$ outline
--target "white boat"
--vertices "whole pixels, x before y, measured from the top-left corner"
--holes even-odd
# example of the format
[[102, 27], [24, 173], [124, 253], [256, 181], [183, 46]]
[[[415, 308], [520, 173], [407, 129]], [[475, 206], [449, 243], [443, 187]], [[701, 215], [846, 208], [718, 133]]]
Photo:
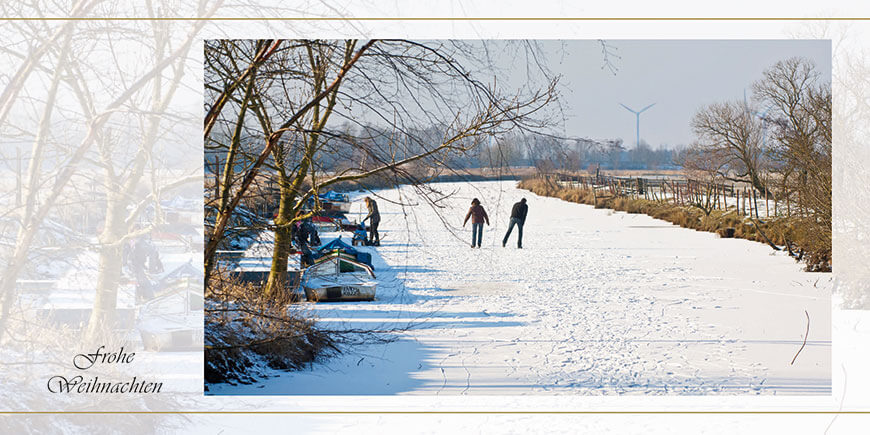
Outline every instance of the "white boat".
[[357, 261], [350, 256], [341, 252], [333, 252], [316, 260], [314, 264], [303, 271], [302, 284], [307, 300], [315, 302], [360, 301], [369, 301], [374, 300], [377, 285], [373, 271], [368, 265]]
[[203, 338], [203, 320], [202, 270], [195, 267], [189, 262], [166, 274], [156, 285], [162, 288], [153, 299], [146, 302], [140, 307], [136, 325], [145, 349], [149, 351], [188, 351], [202, 348]]

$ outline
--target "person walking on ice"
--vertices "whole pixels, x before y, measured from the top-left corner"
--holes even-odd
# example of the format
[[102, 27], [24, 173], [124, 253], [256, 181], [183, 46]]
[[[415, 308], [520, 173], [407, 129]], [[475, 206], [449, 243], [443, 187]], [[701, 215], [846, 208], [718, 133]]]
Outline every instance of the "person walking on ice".
[[368, 210], [368, 215], [362, 219], [361, 224], [367, 220], [370, 220], [369, 225], [369, 245], [378, 246], [380, 245], [378, 228], [380, 220], [380, 215], [376, 201], [369, 197], [366, 197], [364, 201]]
[[474, 198], [471, 203], [472, 204], [467, 214], [463, 223], [463, 228], [471, 217], [472, 221], [472, 248], [480, 248], [482, 243], [483, 226], [484, 222], [488, 225], [490, 225], [487, 213], [481, 205], [478, 199]]
[[518, 231], [517, 248], [522, 249], [523, 228], [528, 210], [528, 206], [524, 197], [520, 201], [514, 204], [511, 213], [509, 225], [502, 244], [505, 247], [514, 226], [517, 225]]

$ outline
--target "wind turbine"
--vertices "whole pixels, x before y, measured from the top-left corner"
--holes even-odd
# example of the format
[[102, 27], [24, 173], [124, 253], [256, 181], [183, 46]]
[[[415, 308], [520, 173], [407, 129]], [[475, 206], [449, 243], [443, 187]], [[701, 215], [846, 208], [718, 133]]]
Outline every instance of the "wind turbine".
[[636, 115], [636, 146], [640, 145], [639, 144], [639, 126], [640, 114], [647, 110], [656, 104], [655, 102], [651, 104], [638, 111], [636, 111], [621, 103], [618, 103], [623, 107]]

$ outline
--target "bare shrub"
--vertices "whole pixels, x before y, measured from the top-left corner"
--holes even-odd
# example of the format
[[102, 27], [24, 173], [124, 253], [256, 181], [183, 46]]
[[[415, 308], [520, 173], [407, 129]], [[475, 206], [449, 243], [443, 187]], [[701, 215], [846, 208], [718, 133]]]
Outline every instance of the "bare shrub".
[[206, 383], [227, 382], [249, 383], [262, 376], [263, 367], [284, 370], [299, 369], [318, 358], [337, 351], [334, 341], [328, 333], [316, 329], [313, 317], [300, 305], [290, 303], [289, 298], [262, 298], [262, 289], [253, 285], [240, 283], [221, 273], [207, 289], [205, 315], [205, 366], [204, 375]]

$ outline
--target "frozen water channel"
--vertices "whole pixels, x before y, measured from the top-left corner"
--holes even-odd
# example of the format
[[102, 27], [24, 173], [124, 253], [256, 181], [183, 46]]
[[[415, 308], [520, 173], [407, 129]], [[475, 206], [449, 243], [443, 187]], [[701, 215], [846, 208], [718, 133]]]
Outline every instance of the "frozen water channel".
[[[315, 364], [302, 372], [279, 372], [255, 385], [211, 385], [211, 394], [348, 394], [492, 395], [553, 394], [594, 395], [623, 394], [831, 394], [831, 274], [803, 273], [799, 264], [763, 244], [680, 228], [664, 221], [537, 196], [506, 182], [440, 183], [436, 189], [454, 194], [440, 203], [440, 217], [410, 189], [379, 191], [384, 242], [372, 250], [380, 288], [375, 302], [310, 304], [321, 324], [334, 328], [362, 328], [394, 331], [381, 334], [392, 341], [343, 348], [343, 353]], [[460, 228], [472, 197], [480, 198], [493, 225], [485, 228], [483, 249], [470, 248], [470, 225]], [[522, 251], [515, 248], [516, 229], [506, 248], [500, 246], [512, 204], [524, 196], [530, 203]], [[390, 201], [401, 199], [418, 205], [404, 208]], [[804, 342], [809, 317], [809, 331], [805, 346], [791, 363]]]

